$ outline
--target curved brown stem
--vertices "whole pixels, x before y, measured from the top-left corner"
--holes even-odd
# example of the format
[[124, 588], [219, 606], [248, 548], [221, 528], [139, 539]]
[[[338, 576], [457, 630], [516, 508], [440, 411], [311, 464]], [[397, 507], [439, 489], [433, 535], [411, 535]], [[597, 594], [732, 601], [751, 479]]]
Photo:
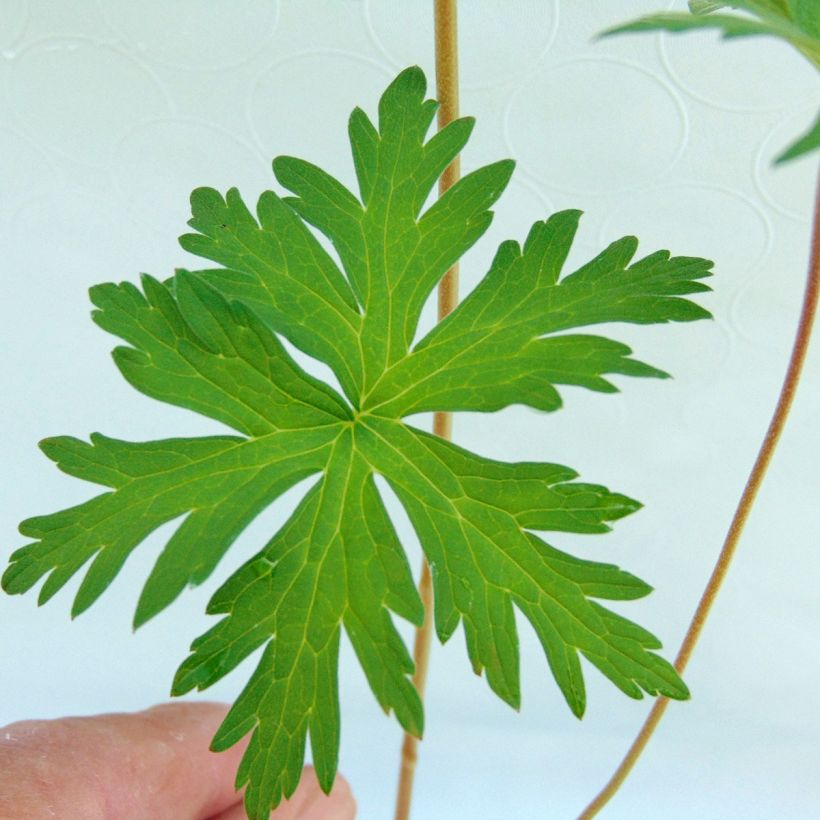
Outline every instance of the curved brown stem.
[[[457, 33], [457, 0], [434, 0], [436, 75], [438, 110], [438, 128], [442, 129], [459, 116]], [[423, 561], [419, 590], [425, 613], [424, 621], [417, 631], [414, 646], [415, 673], [412, 681], [423, 700], [432, 637], [433, 617], [433, 593], [431, 573], [427, 562]], [[409, 820], [413, 786], [418, 750], [419, 738], [405, 732], [402, 747], [399, 783], [396, 803], [395, 820]], [[443, 276], [438, 289], [438, 320], [442, 320], [456, 307], [458, 300], [458, 265], [456, 264]], [[460, 177], [460, 158], [456, 157], [443, 173], [439, 182], [439, 196], [443, 195]], [[452, 436], [452, 414], [438, 411], [434, 416], [433, 433], [449, 440]]]
[[[762, 483], [791, 408], [808, 348], [820, 294], [820, 178], [818, 180], [812, 235], [809, 267], [799, 323], [784, 380], [771, 421], [740, 499], [717, 561], [685, 636], [675, 662], [675, 667], [680, 675], [685, 670], [713, 604], [727, 573], [738, 543], [759, 489]], [[607, 784], [579, 816], [579, 820], [587, 820], [596, 816], [617, 791], [631, 771], [660, 721], [668, 704], [668, 698], [659, 697], [627, 753]]]

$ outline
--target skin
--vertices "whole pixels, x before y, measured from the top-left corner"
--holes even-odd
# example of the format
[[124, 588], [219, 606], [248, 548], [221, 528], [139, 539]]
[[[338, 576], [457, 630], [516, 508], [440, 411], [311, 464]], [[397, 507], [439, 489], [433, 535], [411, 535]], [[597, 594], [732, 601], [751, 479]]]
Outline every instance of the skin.
[[[208, 750], [210, 740], [226, 713], [226, 705], [202, 702], [162, 704], [139, 713], [22, 721], [0, 728], [0, 820], [139, 820], [243, 820], [242, 795], [234, 790], [233, 781], [245, 744], [239, 744], [219, 755]], [[271, 814], [271, 820], [355, 820], [356, 805], [347, 782], [339, 776], [329, 797], [322, 793], [311, 768], [307, 766], [296, 793]]]

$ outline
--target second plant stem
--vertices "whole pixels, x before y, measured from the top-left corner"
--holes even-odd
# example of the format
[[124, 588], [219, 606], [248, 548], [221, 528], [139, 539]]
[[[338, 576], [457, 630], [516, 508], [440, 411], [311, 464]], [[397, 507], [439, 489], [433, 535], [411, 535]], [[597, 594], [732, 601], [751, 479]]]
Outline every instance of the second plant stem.
[[[793, 402], [806, 356], [820, 296], [820, 176], [817, 183], [809, 265], [800, 318], [786, 373], [776, 406], [757, 457], [742, 494], [715, 566], [685, 636], [675, 662], [675, 667], [680, 675], [684, 672], [734, 556], [739, 540], [775, 450]], [[579, 816], [579, 820], [590, 820], [609, 802], [630, 773], [661, 719], [669, 702], [667, 698], [658, 697], [638, 734], [610, 780]]]
[[[457, 0], [434, 0], [435, 50], [437, 97], [439, 103], [437, 128], [442, 129], [459, 116], [458, 55], [457, 48]], [[419, 588], [425, 614], [422, 626], [417, 630], [414, 646], [415, 672], [412, 680], [423, 701], [433, 629], [433, 590], [431, 573], [427, 561], [423, 559]], [[419, 741], [415, 736], [405, 732], [402, 747], [400, 772], [395, 815], [396, 820], [409, 820]], [[447, 270], [438, 287], [438, 321], [444, 319], [456, 307], [458, 300], [458, 264]], [[460, 158], [456, 157], [443, 173], [439, 181], [439, 197], [443, 195], [460, 178]], [[450, 441], [452, 435], [452, 413], [438, 412], [434, 414], [433, 433]]]

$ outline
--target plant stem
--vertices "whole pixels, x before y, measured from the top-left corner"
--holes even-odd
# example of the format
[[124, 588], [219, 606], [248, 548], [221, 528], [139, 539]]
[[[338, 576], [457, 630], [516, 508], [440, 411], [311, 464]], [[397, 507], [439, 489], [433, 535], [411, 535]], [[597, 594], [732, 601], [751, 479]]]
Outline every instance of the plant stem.
[[[434, 0], [436, 81], [438, 103], [438, 125], [439, 131], [459, 116], [459, 109], [457, 31], [457, 0]], [[419, 589], [424, 608], [424, 621], [416, 633], [414, 648], [415, 671], [413, 681], [422, 701], [424, 696], [433, 627], [433, 590], [431, 573], [427, 561], [423, 559]], [[405, 732], [402, 746], [400, 775], [396, 803], [395, 820], [409, 820], [413, 785], [417, 759], [419, 738]], [[444, 275], [438, 287], [438, 321], [442, 320], [456, 307], [458, 300], [458, 264], [454, 264]], [[443, 195], [460, 177], [460, 162], [457, 156], [443, 173], [439, 181], [439, 197]], [[438, 412], [434, 414], [433, 433], [448, 440], [452, 439], [452, 413]]]
[[[787, 369], [774, 413], [740, 499], [717, 561], [685, 636], [675, 662], [675, 667], [680, 675], [685, 670], [718, 593], [727, 573], [746, 522], [775, 450], [793, 402], [807, 352], [820, 294], [820, 177], [817, 186], [809, 265], [800, 318]], [[587, 820], [596, 816], [614, 795], [630, 773], [661, 719], [669, 702], [667, 698], [658, 697], [641, 729], [611, 779], [579, 816], [579, 820]]]

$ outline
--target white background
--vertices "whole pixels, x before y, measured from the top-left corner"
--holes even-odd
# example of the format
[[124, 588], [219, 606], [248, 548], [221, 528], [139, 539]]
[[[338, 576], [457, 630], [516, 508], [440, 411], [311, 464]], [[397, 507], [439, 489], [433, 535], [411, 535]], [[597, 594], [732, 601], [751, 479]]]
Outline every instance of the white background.
[[[549, 416], [518, 407], [494, 415], [462, 414], [456, 419], [456, 441], [491, 457], [558, 461], [647, 504], [609, 536], [554, 536], [556, 546], [623, 565], [656, 586], [649, 599], [617, 607], [661, 636], [673, 656], [712, 565], [775, 400], [793, 334], [805, 273], [815, 163], [811, 158], [774, 171], [769, 159], [810, 122], [819, 97], [816, 75], [783, 45], [751, 42], [717, 45], [715, 36], [637, 36], [592, 43], [594, 32], [658, 6], [655, 0], [493, 2], [464, 0], [461, 5], [462, 110], [479, 118], [463, 168], [512, 155], [520, 163], [489, 232], [463, 263], [463, 291], [476, 284], [500, 239], [523, 238], [531, 222], [565, 206], [586, 210], [571, 264], [583, 261], [624, 232], [639, 235], [645, 253], [661, 248], [716, 260], [715, 294], [701, 300], [715, 315], [715, 322], [645, 328], [611, 327], [605, 332], [634, 345], [637, 356], [674, 373], [674, 381], [617, 379], [624, 392], [613, 397], [566, 388], [564, 410]], [[191, 0], [172, 2], [2, 0], [0, 7], [0, 250], [3, 410], [1, 524], [4, 556], [21, 543], [17, 521], [85, 500], [94, 488], [60, 473], [35, 448], [45, 435], [102, 432], [129, 440], [215, 432], [218, 424], [136, 394], [119, 376], [107, 355], [114, 342], [89, 321], [86, 288], [100, 281], [134, 279], [141, 270], [163, 277], [190, 260], [174, 241], [185, 229], [188, 192], [197, 185], [239, 186], [248, 200], [273, 183], [268, 161], [279, 152], [300, 154], [352, 182], [344, 122], [356, 103], [373, 112], [379, 92], [400, 68], [416, 62], [433, 78], [431, 2]], [[789, 426], [723, 593], [687, 674], [693, 701], [672, 705], [645, 757], [604, 818], [811, 818], [820, 816], [820, 640], [818, 462], [820, 451], [820, 346], [815, 344]], [[582, 723], [568, 714], [528, 625], [521, 622], [523, 709], [516, 715], [469, 671], [460, 631], [446, 647], [434, 647], [415, 809], [416, 818], [573, 818], [607, 777], [650, 707], [626, 698], [588, 667], [589, 708]], [[299, 491], [291, 492], [251, 526], [212, 578], [134, 635], [129, 626], [138, 591], [170, 530], [166, 526], [138, 549], [104, 598], [73, 624], [67, 614], [79, 578], [45, 608], [37, 609], [35, 595], [0, 599], [0, 720], [140, 708], [162, 700], [191, 639], [210, 625], [202, 610], [214, 588], [282, 522]], [[342, 661], [342, 770], [353, 783], [363, 819], [391, 817], [401, 732], [376, 706], [347, 646]], [[205, 694], [232, 700], [251, 671], [252, 661]], [[396, 514], [415, 567], [419, 555], [407, 520]]]

